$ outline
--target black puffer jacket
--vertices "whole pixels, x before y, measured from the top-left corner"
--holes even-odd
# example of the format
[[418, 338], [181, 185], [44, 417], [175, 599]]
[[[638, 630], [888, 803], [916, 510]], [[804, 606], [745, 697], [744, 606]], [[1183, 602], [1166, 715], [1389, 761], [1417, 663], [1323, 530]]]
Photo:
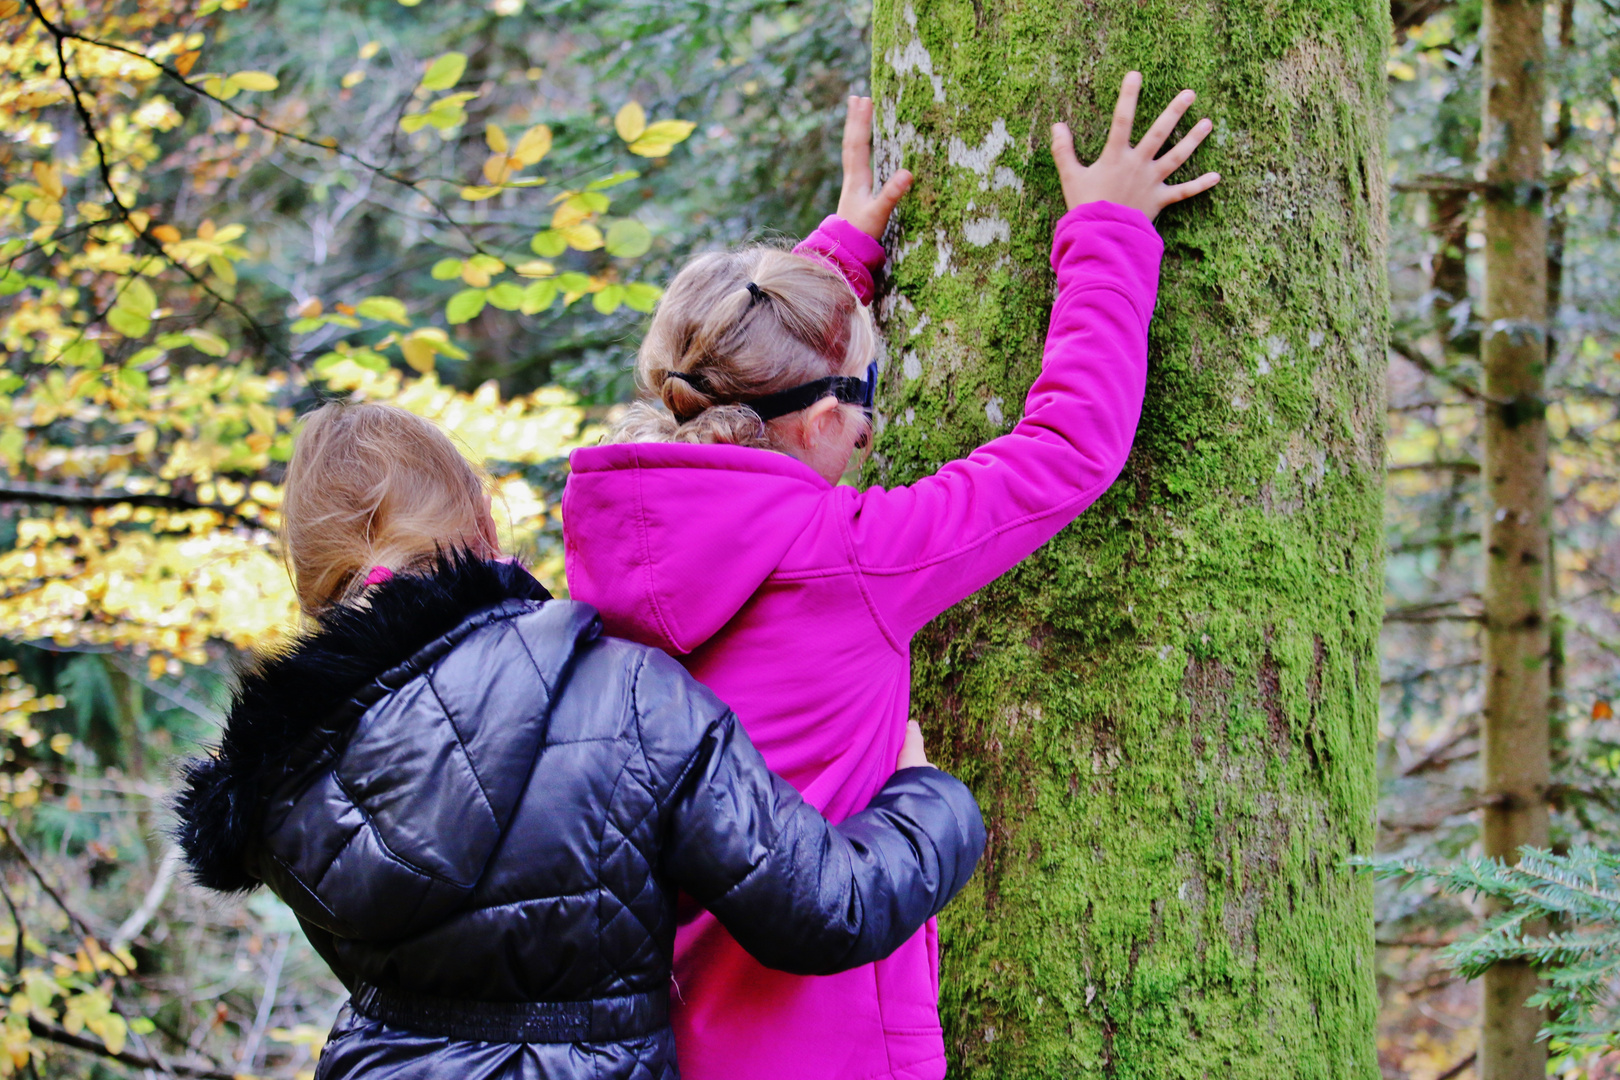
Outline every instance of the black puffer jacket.
[[985, 843], [977, 804], [958, 781], [927, 767], [898, 772], [864, 812], [833, 828], [767, 768], [727, 708], [663, 653], [603, 636], [593, 608], [554, 599], [518, 567], [459, 560], [426, 577], [401, 576], [373, 591], [368, 609], [340, 611], [294, 648], [243, 679], [217, 755], [192, 763], [180, 803], [180, 837], [198, 881], [225, 892], [267, 884], [296, 911], [311, 940], [352, 992], [321, 1061], [320, 1077], [459, 1078], [673, 1078], [678, 1075], [667, 1013], [677, 888], [715, 912], [735, 938], [766, 964], [799, 973], [830, 973], [891, 953], [966, 883]]

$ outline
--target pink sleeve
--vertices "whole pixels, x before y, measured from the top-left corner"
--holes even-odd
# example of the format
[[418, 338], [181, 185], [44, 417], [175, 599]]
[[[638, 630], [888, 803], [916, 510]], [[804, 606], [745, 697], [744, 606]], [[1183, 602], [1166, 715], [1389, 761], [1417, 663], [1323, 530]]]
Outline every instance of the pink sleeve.
[[863, 305], [870, 305], [874, 296], [874, 275], [885, 261], [885, 251], [879, 242], [837, 215], [829, 215], [810, 235], [793, 249], [794, 254], [823, 259], [841, 272]]
[[1058, 221], [1052, 258], [1058, 285], [1041, 371], [1026, 399], [1023, 418], [1012, 431], [913, 485], [889, 490], [874, 488], [851, 498], [850, 526], [854, 557], [889, 628], [903, 642], [934, 617], [1007, 571], [1064, 527], [1111, 486], [1127, 459], [1140, 417], [1145, 387], [1148, 327], [1156, 297], [1163, 243], [1147, 218], [1138, 211], [1099, 201], [1075, 208]]

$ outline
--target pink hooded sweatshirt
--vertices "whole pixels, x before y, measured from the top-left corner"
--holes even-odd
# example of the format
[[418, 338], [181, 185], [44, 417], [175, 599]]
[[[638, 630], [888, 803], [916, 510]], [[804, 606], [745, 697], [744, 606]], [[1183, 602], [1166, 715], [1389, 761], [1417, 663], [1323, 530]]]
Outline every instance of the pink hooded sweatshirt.
[[[1108, 489], [1127, 459], [1143, 403], [1149, 321], [1155, 304], [1162, 243], [1145, 215], [1113, 204], [1091, 203], [1072, 210], [1058, 222], [1051, 261], [1059, 282], [1041, 373], [1028, 394], [1023, 418], [1012, 431], [917, 483], [893, 489], [833, 486], [791, 455], [729, 445], [615, 444], [575, 451], [562, 504], [570, 595], [599, 608], [609, 633], [666, 649], [732, 707], [769, 764], [835, 823], [861, 809], [894, 771], [909, 711], [909, 641], [922, 626], [1032, 553]], [[947, 1071], [938, 1009], [938, 931], [933, 923], [886, 960], [832, 977], [798, 977], [768, 970], [751, 959], [706, 912], [677, 931], [673, 1009], [682, 1076], [689, 1080], [937, 1080]], [[843, 220], [831, 217], [796, 250], [837, 263], [866, 303], [883, 248]]]

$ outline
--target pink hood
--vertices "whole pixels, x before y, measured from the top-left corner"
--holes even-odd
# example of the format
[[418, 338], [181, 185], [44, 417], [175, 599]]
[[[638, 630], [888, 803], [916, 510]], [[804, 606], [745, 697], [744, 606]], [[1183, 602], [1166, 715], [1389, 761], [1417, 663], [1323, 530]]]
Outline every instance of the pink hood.
[[[565, 532], [567, 574], [572, 597], [589, 596], [607, 620], [610, 632], [681, 655], [697, 650], [731, 620], [767, 580], [816, 514], [831, 486], [805, 465], [786, 455], [729, 446], [677, 444], [627, 444], [576, 453], [564, 503], [565, 520], [583, 525]], [[654, 469], [661, 483], [645, 483], [643, 469]]]

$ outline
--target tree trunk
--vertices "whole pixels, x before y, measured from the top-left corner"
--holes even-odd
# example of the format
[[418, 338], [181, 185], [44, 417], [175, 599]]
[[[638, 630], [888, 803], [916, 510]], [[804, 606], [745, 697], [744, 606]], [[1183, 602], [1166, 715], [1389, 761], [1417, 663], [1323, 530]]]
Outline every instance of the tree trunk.
[[[1545, 49], [1541, 0], [1486, 0], [1484, 30], [1485, 111], [1481, 142], [1486, 185], [1485, 266], [1482, 355], [1484, 376], [1485, 575], [1484, 840], [1486, 854], [1514, 862], [1520, 846], [1548, 844], [1550, 614], [1548, 448], [1544, 393], [1548, 313], [1548, 241], [1542, 161], [1544, 150]], [[1480, 1060], [1481, 1080], [1540, 1080], [1545, 1076], [1546, 1047], [1535, 1039], [1543, 1014], [1523, 1006], [1537, 979], [1531, 965], [1500, 964], [1485, 974]]]
[[1195, 87], [1216, 131], [1185, 172], [1221, 171], [1217, 191], [1161, 215], [1168, 250], [1151, 340], [1147, 407], [1126, 473], [1096, 505], [1034, 557], [936, 622], [913, 648], [915, 712], [931, 736], [930, 751], [974, 785], [991, 827], [991, 845], [977, 878], [943, 920], [942, 1007], [954, 1077], [1312, 1078], [1376, 1076], [1371, 888], [1343, 860], [1370, 850], [1375, 815], [1385, 351], [1384, 58], [1390, 22], [1383, 4], [1290, 0], [1251, 6], [1202, 0], [1028, 0], [1016, 5], [967, 0], [879, 0], [874, 17], [874, 89], [879, 101], [879, 170], [910, 167], [919, 178], [890, 239], [892, 284], [879, 309], [888, 346], [871, 480], [909, 482], [1010, 427], [1038, 368], [1053, 286], [1047, 255], [1062, 201], [1047, 145], [1050, 122], [1069, 120], [1085, 160], [1099, 150], [1122, 75], [1139, 68], [1147, 79], [1137, 134], [1182, 86]]

